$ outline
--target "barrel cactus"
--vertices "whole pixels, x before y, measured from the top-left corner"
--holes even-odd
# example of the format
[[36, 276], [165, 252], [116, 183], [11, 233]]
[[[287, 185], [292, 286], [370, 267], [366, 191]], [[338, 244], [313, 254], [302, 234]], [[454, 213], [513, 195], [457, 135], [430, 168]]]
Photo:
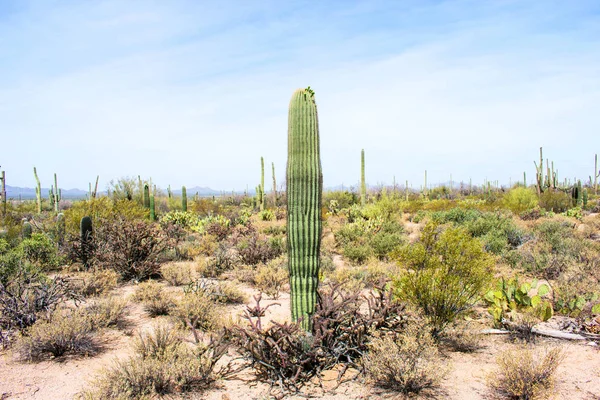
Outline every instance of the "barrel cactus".
[[321, 215], [322, 193], [322, 176], [317, 108], [313, 92], [310, 88], [299, 89], [294, 92], [289, 105], [288, 124], [287, 194], [287, 230], [288, 264], [290, 280], [291, 313], [293, 321], [299, 321], [304, 330], [311, 330], [311, 317], [315, 310], [317, 298], [318, 277], [320, 264], [319, 260], [322, 226]]

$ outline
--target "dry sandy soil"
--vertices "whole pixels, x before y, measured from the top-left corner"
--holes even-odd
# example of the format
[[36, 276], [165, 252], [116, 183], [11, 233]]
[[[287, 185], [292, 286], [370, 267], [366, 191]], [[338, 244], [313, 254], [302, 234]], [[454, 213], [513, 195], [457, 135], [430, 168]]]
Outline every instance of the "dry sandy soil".
[[[14, 360], [9, 352], [0, 355], [0, 399], [71, 399], [86, 386], [87, 381], [91, 380], [102, 367], [109, 366], [116, 359], [125, 358], [131, 354], [130, 343], [136, 331], [150, 328], [155, 321], [147, 316], [139, 305], [132, 302], [129, 307], [128, 329], [121, 331], [111, 330], [105, 336], [105, 352], [95, 357], [33, 363], [21, 363]], [[453, 369], [443, 384], [443, 392], [436, 398], [449, 399], [485, 399], [490, 397], [486, 387], [486, 376], [494, 372], [497, 353], [517, 345], [507, 342], [505, 337], [485, 337], [485, 347], [472, 354], [451, 352], [444, 355]], [[600, 399], [600, 351], [596, 348], [583, 344], [560, 341], [541, 340], [537, 346], [556, 345], [565, 349], [566, 358], [558, 370], [558, 382], [555, 392], [556, 399]], [[267, 385], [252, 383], [252, 376], [249, 371], [237, 379], [218, 382], [212, 390], [199, 394], [194, 394], [185, 398], [220, 400], [229, 399], [270, 399]], [[395, 398], [390, 394], [378, 392], [359, 381], [349, 381], [332, 390], [338, 373], [325, 374], [324, 390], [314, 386], [309, 393], [323, 399], [364, 399]], [[262, 304], [281, 303], [269, 309], [268, 319], [282, 322], [289, 319], [289, 295], [284, 294], [278, 301], [266, 300]], [[119, 294], [126, 296], [133, 292], [133, 286], [119, 288]], [[244, 307], [231, 307], [232, 314], [239, 315]], [[247, 294], [257, 294], [253, 289], [246, 287]]]

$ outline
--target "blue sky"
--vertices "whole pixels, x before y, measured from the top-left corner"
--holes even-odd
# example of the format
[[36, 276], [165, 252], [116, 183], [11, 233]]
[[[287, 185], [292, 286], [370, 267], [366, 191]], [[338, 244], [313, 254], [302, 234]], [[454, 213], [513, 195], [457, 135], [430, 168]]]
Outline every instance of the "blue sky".
[[360, 149], [365, 148], [368, 184], [407, 180], [416, 188], [422, 184], [423, 171], [427, 168], [430, 182], [469, 181], [522, 179], [524, 169], [532, 181], [539, 145], [558, 167], [560, 176], [587, 178], [592, 173], [594, 153], [600, 152], [600, 2], [594, 1], [465, 1], [244, 1], [0, 0], [0, 164], [6, 172], [9, 186], [34, 186], [32, 167], [37, 166], [43, 186], [49, 186], [55, 171], [63, 188], [84, 187], [99, 174], [101, 186], [124, 175], [150, 177], [160, 186], [206, 186], [223, 190], [254, 188], [259, 181], [261, 155], [268, 165], [266, 177], [270, 183], [270, 164], [274, 161], [279, 183], [285, 178], [288, 102], [295, 88], [310, 86], [315, 90], [319, 111], [324, 185], [355, 184], [359, 179]]

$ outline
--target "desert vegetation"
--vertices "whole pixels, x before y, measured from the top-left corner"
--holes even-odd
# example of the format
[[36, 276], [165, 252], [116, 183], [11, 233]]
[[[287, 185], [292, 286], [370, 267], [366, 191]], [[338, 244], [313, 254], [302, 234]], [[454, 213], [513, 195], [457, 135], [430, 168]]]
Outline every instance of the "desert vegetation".
[[[421, 189], [397, 186], [367, 186], [368, 154], [360, 152], [360, 187], [339, 191], [323, 191], [316, 96], [311, 87], [294, 92], [289, 106], [287, 179], [284, 191], [277, 191], [273, 165], [273, 190], [265, 188], [265, 160], [261, 156], [256, 192], [204, 198], [181, 189], [181, 197], [155, 187], [150, 179], [122, 178], [111, 183], [104, 194], [91, 184], [87, 199], [64, 201], [56, 174], [50, 195], [43, 196], [35, 167], [37, 198], [32, 201], [2, 198], [0, 229], [0, 296], [1, 398], [21, 398], [20, 389], [42, 364], [48, 372], [39, 389], [41, 399], [57, 395], [43, 387], [51, 379], [71, 387], [56, 398], [113, 399], [180, 398], [196, 394], [210, 398], [279, 398], [301, 396], [329, 398], [383, 398], [390, 395], [441, 398], [482, 398], [529, 399], [560, 398], [589, 399], [600, 395], [600, 205], [597, 164], [588, 181], [559, 179], [553, 163], [543, 158], [542, 148], [535, 164], [536, 183], [528, 186], [527, 179], [506, 187], [493, 182], [430, 186], [426, 171]], [[81, 382], [71, 382], [66, 372], [85, 366]], [[467, 377], [460, 372], [473, 365]]]

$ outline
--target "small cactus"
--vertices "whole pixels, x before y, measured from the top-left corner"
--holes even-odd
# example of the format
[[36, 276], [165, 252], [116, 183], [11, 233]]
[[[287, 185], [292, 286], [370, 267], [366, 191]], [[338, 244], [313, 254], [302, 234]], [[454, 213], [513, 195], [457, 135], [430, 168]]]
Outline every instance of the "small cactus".
[[155, 200], [154, 195], [150, 195], [149, 202], [150, 215], [150, 219], [151, 221], [155, 221], [156, 220], [155, 209]]
[[25, 219], [23, 223], [22, 230], [22, 237], [23, 239], [27, 239], [31, 238], [33, 229], [31, 223]]
[[187, 210], [187, 191], [185, 186], [182, 186], [182, 209], [185, 213]]

